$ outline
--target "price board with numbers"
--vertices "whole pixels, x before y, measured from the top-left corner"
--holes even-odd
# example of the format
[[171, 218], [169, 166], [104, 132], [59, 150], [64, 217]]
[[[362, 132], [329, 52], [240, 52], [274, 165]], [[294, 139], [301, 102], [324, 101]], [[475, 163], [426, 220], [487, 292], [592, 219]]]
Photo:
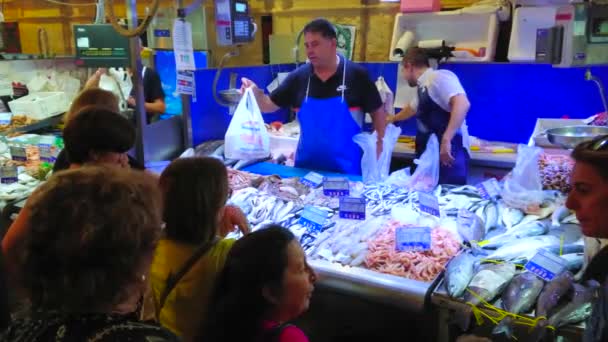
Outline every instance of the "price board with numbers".
[[546, 281], [550, 281], [556, 276], [560, 274], [566, 270], [566, 261], [558, 256], [546, 250], [541, 249], [535, 256], [531, 258], [525, 266], [525, 269], [531, 272]]
[[27, 161], [27, 155], [25, 147], [12, 145], [9, 148], [11, 156], [11, 159], [15, 161], [19, 161], [23, 162]]
[[400, 252], [419, 251], [425, 251], [431, 249], [431, 231], [430, 227], [398, 227], [395, 232], [395, 236], [396, 250]]
[[493, 200], [497, 199], [500, 195], [500, 186], [496, 178], [491, 178], [481, 183], [476, 186], [480, 193], [481, 197], [487, 200]]
[[48, 144], [40, 144], [39, 146], [40, 160], [44, 162], [48, 162], [50, 163], [55, 161], [55, 157], [52, 150], [52, 146]]
[[338, 197], [349, 196], [350, 192], [350, 185], [348, 179], [341, 177], [326, 177], [323, 182], [323, 192], [325, 196]]
[[312, 188], [316, 188], [320, 186], [323, 182], [324, 178], [323, 176], [319, 174], [314, 172], [310, 172], [300, 179], [300, 183]]
[[366, 202], [365, 198], [347, 197], [341, 197], [339, 205], [339, 217], [344, 219], [365, 220], [366, 216]]
[[17, 167], [13, 165], [14, 166], [4, 166], [0, 167], [0, 183], [3, 184], [9, 184], [16, 183], [18, 180], [18, 171]]
[[327, 211], [311, 206], [306, 206], [303, 211], [298, 223], [312, 231], [321, 231], [326, 222], [329, 215]]
[[440, 216], [439, 205], [437, 197], [432, 194], [427, 193], [423, 192], [418, 192], [418, 209], [422, 212], [439, 218]]

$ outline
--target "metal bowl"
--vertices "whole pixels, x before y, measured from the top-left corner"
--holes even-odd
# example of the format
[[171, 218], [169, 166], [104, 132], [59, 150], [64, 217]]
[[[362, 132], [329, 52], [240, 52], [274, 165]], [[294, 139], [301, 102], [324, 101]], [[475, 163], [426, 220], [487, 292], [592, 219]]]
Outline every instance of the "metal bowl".
[[239, 90], [235, 88], [231, 88], [231, 89], [222, 90], [218, 92], [219, 95], [224, 102], [231, 104], [238, 104], [242, 96], [242, 95]]
[[549, 141], [553, 144], [566, 149], [573, 149], [580, 143], [591, 140], [598, 136], [604, 135], [608, 135], [608, 127], [598, 126], [584, 126], [570, 126], [548, 129], [545, 133]]

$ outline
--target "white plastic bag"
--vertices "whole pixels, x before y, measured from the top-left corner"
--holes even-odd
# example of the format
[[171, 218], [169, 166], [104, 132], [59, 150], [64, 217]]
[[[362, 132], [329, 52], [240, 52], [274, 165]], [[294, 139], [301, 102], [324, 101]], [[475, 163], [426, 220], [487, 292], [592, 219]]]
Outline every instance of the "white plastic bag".
[[385, 112], [389, 115], [395, 115], [394, 100], [394, 94], [390, 88], [387, 84], [382, 76], [380, 76], [375, 83], [381, 98], [384, 108]]
[[377, 159], [377, 132], [370, 133], [361, 133], [354, 136], [353, 141], [359, 145], [363, 149], [363, 154], [361, 162], [362, 172], [362, 178], [364, 183], [374, 183], [381, 182], [388, 178], [392, 154], [394, 147], [401, 132], [401, 128], [389, 124], [386, 128], [383, 140], [383, 151]]
[[424, 152], [419, 159], [413, 161], [418, 165], [414, 173], [410, 178], [406, 187], [415, 191], [426, 191], [424, 192], [432, 191], [437, 186], [439, 179], [440, 158], [439, 153], [439, 143], [436, 135], [432, 134], [428, 141], [426, 148]]
[[544, 199], [544, 194], [542, 190], [542, 184], [539, 167], [539, 157], [542, 152], [541, 148], [524, 145], [519, 145], [516, 164], [512, 171], [506, 178], [501, 195], [504, 201], [509, 207], [519, 209], [527, 213], [533, 213], [538, 210]]
[[270, 155], [269, 140], [269, 136], [267, 131], [258, 105], [252, 90], [247, 88], [235, 111], [225, 136], [224, 154], [227, 159], [247, 160], [264, 158]]

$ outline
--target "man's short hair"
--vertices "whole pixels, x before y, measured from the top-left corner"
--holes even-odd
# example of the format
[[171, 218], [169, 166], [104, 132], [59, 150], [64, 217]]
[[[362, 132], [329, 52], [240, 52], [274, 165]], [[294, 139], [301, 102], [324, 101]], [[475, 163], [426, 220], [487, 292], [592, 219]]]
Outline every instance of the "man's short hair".
[[423, 67], [430, 67], [429, 58], [425, 50], [418, 47], [410, 47], [406, 52], [402, 60], [402, 65], [410, 64], [411, 65], [418, 68]]
[[317, 33], [321, 34], [324, 38], [333, 39], [337, 39], [337, 34], [335, 29], [331, 22], [323, 18], [318, 18], [306, 24], [303, 30], [304, 33]]

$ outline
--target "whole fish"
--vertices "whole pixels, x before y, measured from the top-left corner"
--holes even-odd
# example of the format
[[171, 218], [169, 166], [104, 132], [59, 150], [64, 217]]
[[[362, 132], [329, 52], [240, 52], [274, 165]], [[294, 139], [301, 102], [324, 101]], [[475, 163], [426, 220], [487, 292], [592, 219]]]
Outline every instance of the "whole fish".
[[499, 209], [498, 207], [495, 203], [491, 202], [489, 203], [488, 203], [484, 210], [484, 214], [485, 218], [484, 220], [485, 224], [485, 231], [487, 232], [494, 228], [498, 226], [499, 220]]
[[555, 227], [559, 227], [562, 220], [566, 218], [566, 217], [570, 215], [570, 211], [565, 205], [561, 205], [554, 211], [551, 217], [552, 226]]
[[473, 277], [476, 258], [468, 252], [463, 252], [452, 259], [448, 264], [446, 268], [446, 276], [445, 281], [446, 289], [449, 295], [454, 298], [458, 298], [461, 297]]
[[[507, 311], [514, 314], [526, 313], [531, 310], [535, 303], [544, 286], [544, 281], [539, 278], [535, 275], [529, 272], [524, 272], [514, 277], [502, 295], [503, 308]], [[493, 334], [499, 334], [504, 333], [507, 337], [511, 338], [513, 334], [513, 318], [508, 316], [497, 325], [493, 331]]]
[[540, 248], [555, 245], [559, 245], [560, 240], [557, 237], [549, 235], [545, 235], [541, 236], [535, 236], [518, 239], [505, 244], [486, 257], [486, 259], [493, 260], [502, 260], [506, 261], [517, 260], [528, 260], [534, 256]]
[[572, 243], [573, 244], [568, 244], [560, 245], [545, 247], [546, 250], [553, 253], [553, 254], [560, 255], [560, 254], [565, 255], [571, 254], [584, 253], [584, 248], [585, 248], [584, 244]]
[[482, 241], [484, 239], [486, 231], [483, 223], [479, 217], [475, 214], [463, 208], [458, 211], [457, 221], [457, 225], [458, 233], [460, 234], [464, 241], [469, 243]]
[[505, 207], [505, 209], [503, 212], [502, 221], [505, 226], [507, 230], [509, 230], [514, 226], [518, 224], [522, 221], [525, 216], [525, 214], [521, 210], [513, 208]]
[[483, 247], [493, 249], [498, 248], [510, 242], [523, 238], [542, 235], [546, 234], [548, 230], [548, 225], [541, 221], [535, 221], [528, 224], [523, 225], [519, 225], [504, 233], [493, 237], [485, 241]]
[[572, 289], [573, 293], [574, 293], [571, 301], [557, 309], [555, 313], [547, 320], [540, 321], [532, 334], [534, 341], [539, 341], [543, 339], [547, 331], [546, 327], [551, 326], [557, 328], [570, 324], [578, 323], [583, 321], [590, 317], [592, 313], [593, 304], [598, 296], [599, 283], [592, 281], [587, 287], [580, 284], [573, 284]]
[[537, 318], [544, 317], [546, 318], [557, 305], [559, 301], [564, 295], [570, 291], [574, 283], [574, 277], [569, 271], [562, 273], [551, 280], [545, 287], [539, 296], [537, 303], [535, 315]]
[[516, 272], [516, 268], [514, 264], [510, 263], [503, 263], [501, 264], [485, 264], [479, 267], [478, 271], [471, 280], [464, 295], [464, 301], [472, 304], [476, 306], [480, 304], [482, 299], [485, 301], [491, 301], [502, 292], [512, 279]]

